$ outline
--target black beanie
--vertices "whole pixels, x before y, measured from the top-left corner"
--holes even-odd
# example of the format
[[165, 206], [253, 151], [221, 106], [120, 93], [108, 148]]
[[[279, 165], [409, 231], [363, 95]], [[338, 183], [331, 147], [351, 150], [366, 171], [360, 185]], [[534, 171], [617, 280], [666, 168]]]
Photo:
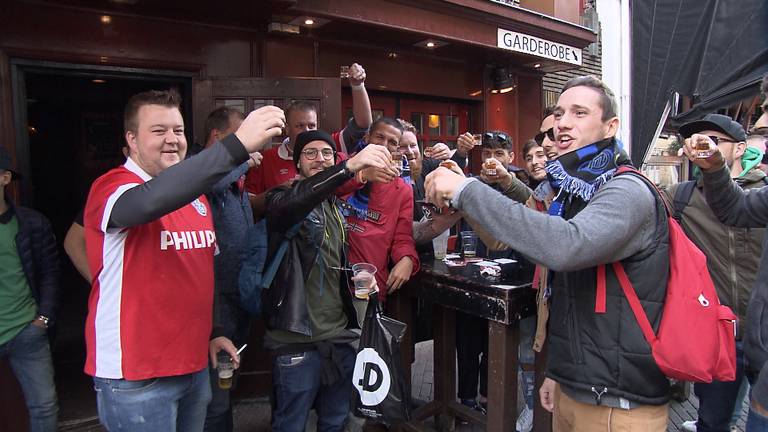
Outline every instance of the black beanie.
[[300, 133], [297, 137], [293, 147], [293, 160], [295, 165], [298, 166], [301, 152], [307, 144], [313, 141], [323, 141], [329, 144], [332, 149], [336, 150], [336, 145], [332, 137], [328, 133], [321, 130], [312, 130]]

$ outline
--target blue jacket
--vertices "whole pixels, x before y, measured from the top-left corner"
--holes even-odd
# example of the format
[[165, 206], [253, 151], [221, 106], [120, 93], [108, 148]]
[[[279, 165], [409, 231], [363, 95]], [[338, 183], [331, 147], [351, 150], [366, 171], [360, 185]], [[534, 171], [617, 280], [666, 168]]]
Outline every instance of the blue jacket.
[[213, 327], [212, 338], [223, 335], [229, 338], [240, 338], [248, 325], [248, 316], [240, 306], [240, 298], [238, 286], [238, 278], [243, 262], [243, 255], [246, 248], [246, 234], [253, 223], [253, 215], [247, 193], [237, 189], [237, 180], [248, 171], [248, 163], [243, 163], [215, 184], [210, 192], [206, 194], [211, 206], [219, 253], [214, 256], [214, 275], [215, 279]]

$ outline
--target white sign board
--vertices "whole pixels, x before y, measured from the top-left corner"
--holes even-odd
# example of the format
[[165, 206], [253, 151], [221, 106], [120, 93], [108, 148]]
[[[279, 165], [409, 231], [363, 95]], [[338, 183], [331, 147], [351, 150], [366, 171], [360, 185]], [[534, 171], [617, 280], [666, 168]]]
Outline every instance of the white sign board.
[[498, 28], [498, 34], [497, 47], [523, 53], [543, 58], [576, 65], [582, 66], [582, 50], [579, 48], [543, 39], [529, 35]]

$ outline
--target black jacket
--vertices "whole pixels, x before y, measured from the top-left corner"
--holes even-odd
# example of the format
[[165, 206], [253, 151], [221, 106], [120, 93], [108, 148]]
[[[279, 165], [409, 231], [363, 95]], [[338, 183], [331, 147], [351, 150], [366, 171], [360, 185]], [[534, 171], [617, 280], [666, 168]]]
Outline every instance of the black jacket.
[[[316, 263], [318, 252], [324, 238], [325, 222], [321, 205], [324, 199], [336, 200], [333, 192], [353, 177], [345, 168], [347, 163], [342, 162], [311, 177], [294, 183], [292, 187], [279, 187], [271, 190], [267, 195], [268, 262], [270, 262], [283, 239], [287, 230], [298, 223], [302, 223], [299, 231], [292, 239], [270, 288], [262, 292], [262, 309], [268, 328], [274, 330], [284, 330], [311, 336], [311, 328], [306, 299], [304, 285], [312, 268]], [[357, 316], [353, 305], [348, 277], [341, 277], [339, 286], [348, 320], [348, 327], [358, 327]], [[342, 263], [346, 264], [346, 244], [342, 256]]]
[[49, 220], [39, 212], [25, 207], [16, 206], [8, 199], [9, 210], [0, 217], [8, 217], [15, 213], [18, 221], [18, 231], [15, 240], [17, 250], [26, 278], [38, 307], [38, 314], [48, 317], [51, 321], [55, 320], [59, 302], [59, 278], [60, 272], [56, 240]]
[[[553, 282], [558, 291], [550, 300], [550, 315], [547, 341], [549, 346], [547, 374], [556, 381], [570, 387], [595, 394], [597, 403], [601, 393], [623, 398], [640, 404], [661, 405], [669, 401], [669, 388], [668, 381], [656, 364], [646, 341], [610, 264], [606, 264], [606, 312], [601, 314], [595, 312], [597, 278], [595, 267], [577, 271], [556, 273]], [[660, 196], [654, 191], [656, 202], [656, 228], [653, 246], [621, 262], [630, 279], [653, 328], [657, 332], [666, 294], [669, 266], [669, 240], [666, 213]]]

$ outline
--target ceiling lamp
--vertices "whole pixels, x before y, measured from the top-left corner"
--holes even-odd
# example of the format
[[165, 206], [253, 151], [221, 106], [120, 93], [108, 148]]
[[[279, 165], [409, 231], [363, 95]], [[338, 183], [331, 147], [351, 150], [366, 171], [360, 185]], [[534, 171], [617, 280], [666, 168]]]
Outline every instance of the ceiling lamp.
[[491, 93], [506, 93], [511, 91], [515, 89], [516, 85], [516, 78], [511, 73], [507, 67], [499, 67], [494, 70], [492, 76], [492, 86]]

